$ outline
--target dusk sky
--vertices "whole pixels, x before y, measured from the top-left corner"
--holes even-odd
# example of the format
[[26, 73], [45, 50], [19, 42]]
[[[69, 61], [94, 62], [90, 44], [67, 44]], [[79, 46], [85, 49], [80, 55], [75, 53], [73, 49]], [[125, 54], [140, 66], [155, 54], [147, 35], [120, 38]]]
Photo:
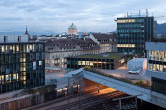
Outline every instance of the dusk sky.
[[165, 16], [165, 17], [157, 18], [158, 23], [162, 23], [166, 22], [166, 4], [166, 0], [0, 0], [0, 8], [1, 12], [0, 17], [0, 32], [7, 31], [24, 31], [27, 24], [29, 31], [45, 31], [49, 30], [57, 33], [62, 32], [67, 32], [67, 28], [72, 22], [77, 26], [78, 30], [78, 31], [93, 32], [106, 32], [115, 31], [116, 29], [116, 22], [113, 20], [118, 17], [122, 17], [127, 14], [127, 10], [129, 14], [138, 14], [139, 10], [141, 10], [141, 14], [145, 14], [146, 9], [150, 10], [149, 11], [149, 15], [153, 15], [157, 17], [160, 16]]

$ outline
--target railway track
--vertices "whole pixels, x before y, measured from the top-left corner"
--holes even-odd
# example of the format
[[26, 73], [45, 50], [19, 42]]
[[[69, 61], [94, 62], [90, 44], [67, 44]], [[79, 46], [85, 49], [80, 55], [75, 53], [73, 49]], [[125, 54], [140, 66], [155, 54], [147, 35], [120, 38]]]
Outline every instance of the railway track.
[[[93, 96], [82, 100], [81, 103], [81, 109], [82, 109], [86, 106], [90, 106], [95, 103], [100, 103], [104, 101], [104, 102], [109, 99], [110, 100], [117, 97], [127, 95], [123, 93], [118, 91], [115, 91], [113, 92], [100, 95]], [[67, 110], [68, 108], [68, 106], [66, 105], [63, 105], [59, 106], [47, 109], [48, 110]], [[70, 103], [70, 110], [78, 110], [79, 108], [79, 102], [78, 101], [76, 102]], [[87, 110], [89, 110], [88, 108]]]
[[[90, 107], [88, 107], [85, 109], [82, 110], [119, 110], [118, 106], [119, 108], [119, 102], [117, 101], [107, 100], [99, 104], [96, 104]], [[134, 99], [126, 99], [128, 100], [123, 100], [122, 103], [122, 107], [127, 106], [132, 106], [135, 107], [132, 105], [134, 105], [133, 101], [134, 103]], [[125, 94], [118, 97], [118, 98], [126, 96]], [[135, 110], [135, 108], [133, 108], [133, 110]], [[129, 110], [132, 110], [132, 107], [131, 109]], [[115, 98], [117, 98], [116, 96]]]
[[[24, 110], [39, 110], [44, 107], [55, 104], [56, 103], [63, 101], [68, 100], [68, 96], [60, 98], [50, 101], [37, 105], [27, 108], [21, 109]], [[92, 93], [98, 90], [95, 89], [97, 88], [86, 91], [83, 91], [81, 94], [82, 96], [88, 94]], [[70, 98], [74, 98], [79, 96], [77, 95], [80, 93], [76, 94], [70, 95]], [[99, 90], [105, 89], [105, 87], [104, 87]]]

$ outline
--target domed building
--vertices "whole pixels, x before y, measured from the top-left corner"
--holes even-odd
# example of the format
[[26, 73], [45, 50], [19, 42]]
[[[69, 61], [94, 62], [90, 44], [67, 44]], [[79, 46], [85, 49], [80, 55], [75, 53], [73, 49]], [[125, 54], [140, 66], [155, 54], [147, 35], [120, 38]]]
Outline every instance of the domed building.
[[69, 26], [68, 31], [68, 35], [77, 35], [77, 27], [72, 23], [73, 24]]

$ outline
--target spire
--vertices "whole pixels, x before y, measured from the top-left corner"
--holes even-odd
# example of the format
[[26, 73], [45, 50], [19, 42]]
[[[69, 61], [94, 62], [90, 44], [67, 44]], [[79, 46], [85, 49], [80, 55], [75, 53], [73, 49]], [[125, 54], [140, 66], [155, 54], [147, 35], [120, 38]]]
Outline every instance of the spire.
[[28, 30], [26, 25], [26, 30], [25, 35], [29, 35]]

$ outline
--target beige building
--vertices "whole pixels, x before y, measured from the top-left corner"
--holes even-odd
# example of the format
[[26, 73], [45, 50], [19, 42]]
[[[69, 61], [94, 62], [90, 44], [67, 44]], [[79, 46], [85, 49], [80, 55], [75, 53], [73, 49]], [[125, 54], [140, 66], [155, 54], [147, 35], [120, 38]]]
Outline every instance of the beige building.
[[77, 27], [72, 23], [73, 24], [69, 26], [68, 31], [68, 35], [77, 35]]
[[97, 43], [96, 43], [92, 40], [88, 38], [84, 38], [86, 39], [58, 39], [50, 40], [46, 42], [45, 51], [45, 66], [48, 67], [62, 68], [66, 68], [67, 66], [67, 59], [65, 58], [70, 57], [77, 56], [87, 54], [98, 54], [100, 50], [100, 48]]
[[90, 38], [100, 46], [100, 53], [111, 52], [117, 52], [117, 37], [115, 33], [111, 34], [107, 34], [95, 33], [91, 33], [89, 37]]

